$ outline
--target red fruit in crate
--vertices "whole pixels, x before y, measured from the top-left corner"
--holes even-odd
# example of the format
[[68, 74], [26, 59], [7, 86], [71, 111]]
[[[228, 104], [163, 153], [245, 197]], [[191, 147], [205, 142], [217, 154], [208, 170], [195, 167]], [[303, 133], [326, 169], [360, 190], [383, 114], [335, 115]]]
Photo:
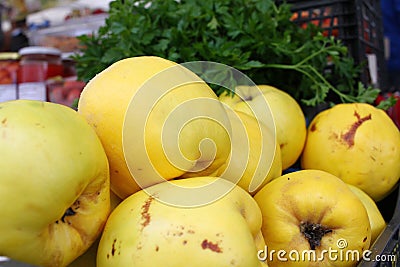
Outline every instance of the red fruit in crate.
[[[324, 29], [328, 29], [323, 32], [324, 37], [325, 36], [331, 36], [338, 37], [339, 35], [339, 30], [336, 28], [332, 28], [338, 25], [338, 18], [336, 17], [333, 18], [325, 18], [322, 23], [322, 28]], [[328, 30], [329, 29], [331, 30]]]
[[298, 13], [293, 13], [290, 20], [293, 21], [295, 21], [299, 18]]
[[305, 29], [307, 28], [309, 23], [316, 25], [314, 26], [319, 26], [319, 20], [316, 19], [312, 20], [308, 21], [308, 20], [316, 16], [315, 15], [313, 12], [306, 11], [302, 11], [300, 14], [300, 18], [298, 13], [293, 13], [292, 18], [291, 16], [291, 21], [307, 21], [309, 22], [302, 22], [299, 24], [301, 28]]

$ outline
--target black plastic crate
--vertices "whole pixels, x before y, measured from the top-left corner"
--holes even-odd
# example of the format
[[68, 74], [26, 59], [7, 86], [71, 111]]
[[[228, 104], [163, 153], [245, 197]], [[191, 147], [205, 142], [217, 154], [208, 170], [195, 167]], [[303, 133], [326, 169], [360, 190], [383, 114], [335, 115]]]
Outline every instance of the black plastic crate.
[[376, 0], [335, 0], [337, 1], [329, 0], [277, 0], [277, 4], [285, 2], [292, 6], [293, 15], [292, 19], [302, 27], [304, 27], [309, 23], [319, 26], [323, 29], [323, 34], [327, 36], [334, 36], [343, 42], [348, 48], [349, 54], [354, 59], [356, 64], [362, 64], [363, 71], [359, 79], [366, 85], [371, 85], [379, 87], [382, 91], [386, 91], [386, 74], [383, 27], [380, 2]]
[[370, 249], [371, 253], [372, 254], [368, 256], [369, 260], [362, 260], [358, 265], [358, 267], [395, 267], [400, 266], [400, 198], [399, 185], [390, 195], [380, 202], [376, 203], [382, 212], [385, 218], [386, 217], [390, 216], [390, 219], [386, 227], [377, 239]]

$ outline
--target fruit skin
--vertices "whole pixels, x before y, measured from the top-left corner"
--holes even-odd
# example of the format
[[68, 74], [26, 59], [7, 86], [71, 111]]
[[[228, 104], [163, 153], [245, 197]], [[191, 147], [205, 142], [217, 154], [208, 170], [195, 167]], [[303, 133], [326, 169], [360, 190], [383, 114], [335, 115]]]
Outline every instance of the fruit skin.
[[[178, 65], [171, 61], [156, 56], [139, 56], [118, 61], [97, 75], [86, 85], [81, 94], [78, 110], [94, 128], [101, 140], [109, 159], [111, 172], [111, 185], [114, 192], [122, 199], [139, 190], [159, 182], [141, 162], [148, 157], [155, 170], [163, 179], [167, 180], [179, 177], [185, 174], [189, 176], [201, 176], [208, 175], [214, 172], [225, 162], [229, 155], [230, 147], [229, 135], [224, 127], [218, 123], [222, 120], [228, 121], [226, 113], [218, 98], [210, 87], [187, 69], [175, 68], [175, 72], [161, 80], [146, 91], [142, 89], [153, 76]], [[167, 117], [172, 122], [176, 122], [189, 114], [203, 114], [217, 117], [218, 122], [205, 118], [198, 117], [175, 129], [165, 142], [163, 133]], [[137, 147], [143, 145], [143, 139], [132, 140], [135, 144], [129, 145], [123, 144], [124, 122], [126, 127], [133, 131], [137, 129], [145, 132], [145, 153], [139, 153]], [[197, 83], [181, 85], [165, 95], [159, 97], [157, 102], [150, 98], [166, 89], [171, 89], [170, 85], [176, 82], [187, 81], [188, 77]], [[138, 105], [149, 103], [156, 104], [149, 112], [140, 108], [134, 112], [127, 113], [131, 100], [137, 100]], [[134, 169], [141, 175], [132, 176], [125, 159], [124, 151], [133, 151], [130, 155], [135, 166], [142, 166]], [[126, 126], [125, 115], [129, 116], [128, 121], [140, 120], [147, 117], [146, 125], [136, 125]], [[211, 139], [216, 147], [208, 147], [201, 152], [198, 144], [205, 139]], [[199, 105], [182, 105], [201, 99], [209, 102]], [[178, 151], [166, 156], [164, 151], [172, 147]], [[195, 168], [204, 166], [204, 170], [190, 172]], [[179, 114], [171, 119], [176, 113], [171, 113], [178, 107]], [[141, 179], [140, 187], [135, 179]], [[203, 154], [207, 158], [200, 158]]]
[[318, 169], [326, 171], [340, 178], [347, 183], [359, 187], [376, 201], [381, 200], [392, 190], [398, 181], [400, 176], [400, 133], [395, 124], [384, 111], [368, 104], [360, 103], [347, 103], [345, 104], [338, 104], [329, 109], [320, 112], [311, 122], [308, 129], [307, 139], [301, 159], [301, 165], [303, 169]]
[[[227, 108], [227, 112], [231, 123], [232, 131], [232, 150], [227, 161], [217, 172], [216, 176], [225, 178], [235, 183], [253, 196], [261, 188], [270, 181], [275, 178], [281, 176], [282, 172], [282, 165], [280, 148], [275, 136], [264, 124], [260, 123], [252, 116], [245, 113]], [[241, 131], [245, 131], [243, 136]]]
[[[87, 251], [76, 259], [70, 264], [69, 263], [68, 267], [96, 267], [96, 263], [97, 251], [100, 240], [101, 235], [99, 235], [99, 236], [96, 240]], [[111, 207], [111, 211], [115, 209], [119, 204], [122, 200], [118, 197], [111, 190], [110, 195]]]
[[[369, 248], [371, 237], [371, 231], [367, 213], [362, 203], [346, 184], [338, 178], [326, 172], [318, 170], [303, 170], [289, 173], [273, 180], [261, 189], [254, 197], [261, 210], [263, 217], [262, 233], [269, 251], [285, 250], [287, 259], [290, 251], [295, 250], [301, 254], [303, 250], [310, 250], [311, 246], [302, 231], [301, 224], [308, 222], [314, 225], [319, 224], [332, 231], [323, 235], [319, 245], [315, 247], [317, 258], [322, 255], [322, 250], [339, 250], [337, 243], [340, 239], [345, 239], [348, 245], [342, 251], [353, 250], [358, 250], [361, 259], [363, 251]], [[268, 261], [269, 266], [355, 266], [357, 262], [334, 260], [330, 261], [326, 253], [322, 261], [280, 261], [275, 257], [272, 261]]]
[[1, 152], [0, 171], [0, 207], [3, 217], [0, 221], [0, 255], [4, 255], [16, 260], [39, 266], [66, 266], [90, 247], [100, 234], [110, 211], [110, 190], [108, 161], [100, 141], [94, 131], [80, 115], [70, 108], [53, 103], [29, 100], [16, 100], [0, 104], [0, 148]]
[[375, 242], [377, 238], [385, 228], [386, 227], [386, 223], [379, 209], [376, 204], [371, 197], [359, 188], [355, 186], [351, 185], [348, 185], [353, 192], [361, 201], [366, 209], [369, 219], [371, 227], [371, 245]]
[[[226, 93], [220, 94], [219, 100], [228, 105], [235, 110], [244, 112], [248, 114], [252, 115], [251, 109], [257, 110], [257, 105], [265, 105], [265, 101], [267, 101], [273, 116], [276, 129], [276, 133], [281, 152], [282, 162], [282, 169], [284, 170], [290, 167], [297, 161], [301, 154], [305, 143], [307, 130], [304, 114], [300, 106], [292, 96], [281, 90], [268, 85], [256, 85], [260, 89], [258, 90], [253, 86], [238, 86], [235, 90], [236, 94], [232, 97]], [[265, 124], [270, 125], [272, 122], [264, 121]]]
[[[151, 187], [157, 195], [149, 195], [143, 190], [139, 191], [125, 199], [110, 215], [100, 241], [97, 259], [97, 267], [114, 266], [134, 266], [139, 267], [152, 266], [177, 267], [189, 265], [193, 267], [208, 266], [267, 266], [262, 262], [257, 259], [257, 250], [264, 248], [264, 243], [261, 237], [261, 214], [259, 208], [253, 198], [237, 185], [223, 197], [214, 202], [202, 206], [183, 208], [166, 204], [158, 201], [157, 196], [169, 193], [166, 186], [169, 181]], [[186, 187], [196, 187], [215, 182], [214, 187], [231, 187], [232, 183], [224, 179], [212, 177], [195, 177], [171, 181], [173, 184]], [[199, 194], [195, 198], [203, 198], [203, 195]]]

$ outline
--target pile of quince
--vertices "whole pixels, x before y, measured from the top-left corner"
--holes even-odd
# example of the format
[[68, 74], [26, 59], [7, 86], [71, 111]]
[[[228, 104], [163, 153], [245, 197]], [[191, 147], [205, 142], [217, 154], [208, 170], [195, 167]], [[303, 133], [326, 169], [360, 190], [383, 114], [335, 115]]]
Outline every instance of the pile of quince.
[[[395, 189], [400, 176], [400, 131], [385, 112], [370, 105], [361, 103], [339, 104], [319, 113], [307, 124], [302, 109], [290, 95], [272, 86], [249, 84], [237, 86], [234, 94], [226, 93], [217, 96], [206, 81], [189, 68], [158, 57], [144, 56], [120, 60], [101, 72], [86, 85], [81, 95], [77, 111], [55, 103], [22, 100], [0, 103], [0, 207], [3, 214], [0, 223], [0, 255], [39, 266], [96, 266], [100, 267], [151, 266], [175, 267], [184, 266], [355, 266], [371, 247], [387, 224], [375, 203]], [[298, 161], [302, 169], [292, 173], [287, 170]]]

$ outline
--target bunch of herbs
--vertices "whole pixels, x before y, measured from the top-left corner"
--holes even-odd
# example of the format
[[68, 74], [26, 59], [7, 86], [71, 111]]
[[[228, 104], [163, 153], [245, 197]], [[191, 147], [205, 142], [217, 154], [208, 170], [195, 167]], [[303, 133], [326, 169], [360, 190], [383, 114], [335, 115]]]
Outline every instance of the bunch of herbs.
[[[311, 25], [305, 29], [297, 25], [291, 20], [292, 14], [289, 4], [284, 3], [277, 5], [273, 0], [179, 0], [154, 0], [148, 1], [116, 0], [110, 3], [109, 17], [96, 35], [78, 37], [83, 47], [82, 52], [76, 56], [78, 79], [88, 81], [100, 72], [118, 60], [129, 57], [147, 55], [162, 57], [180, 63], [195, 61], [209, 61], [221, 63], [232, 67], [244, 73], [257, 84], [269, 84], [287, 92], [303, 105], [314, 106], [328, 101], [339, 102], [360, 102], [373, 103], [380, 90], [366, 85], [358, 81], [362, 66], [357, 66], [347, 52], [347, 47], [333, 37], [324, 36], [321, 29]], [[222, 91], [234, 89], [212, 86], [218, 96]]]

